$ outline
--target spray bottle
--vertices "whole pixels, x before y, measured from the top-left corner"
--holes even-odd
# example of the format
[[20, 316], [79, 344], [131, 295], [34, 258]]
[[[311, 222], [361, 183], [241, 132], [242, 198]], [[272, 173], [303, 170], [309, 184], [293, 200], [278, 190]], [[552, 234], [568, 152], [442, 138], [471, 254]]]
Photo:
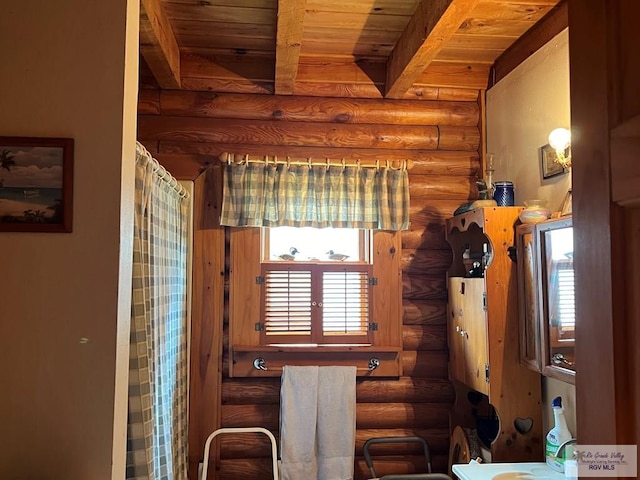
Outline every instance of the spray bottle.
[[548, 432], [546, 439], [546, 462], [549, 467], [561, 473], [564, 472], [564, 465], [565, 457], [563, 453], [557, 455], [560, 447], [566, 442], [572, 439], [572, 435], [568, 429], [562, 406], [562, 397], [556, 397], [552, 402], [555, 426]]

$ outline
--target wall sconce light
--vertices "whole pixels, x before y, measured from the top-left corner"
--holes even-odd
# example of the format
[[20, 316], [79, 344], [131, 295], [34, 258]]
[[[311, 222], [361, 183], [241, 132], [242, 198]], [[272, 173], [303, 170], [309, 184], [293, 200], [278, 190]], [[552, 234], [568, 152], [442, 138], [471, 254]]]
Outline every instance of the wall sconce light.
[[557, 162], [565, 168], [569, 168], [571, 165], [571, 133], [568, 129], [562, 128], [556, 128], [549, 134], [548, 138], [549, 144], [556, 152]]

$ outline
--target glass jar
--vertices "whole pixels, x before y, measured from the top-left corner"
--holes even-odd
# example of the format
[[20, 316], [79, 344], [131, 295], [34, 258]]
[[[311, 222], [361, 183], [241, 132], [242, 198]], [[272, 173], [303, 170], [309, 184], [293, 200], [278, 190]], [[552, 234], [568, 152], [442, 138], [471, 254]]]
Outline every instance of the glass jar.
[[497, 202], [497, 206], [514, 206], [515, 202], [515, 199], [513, 182], [509, 181], [496, 181], [494, 184], [494, 194], [493, 199]]

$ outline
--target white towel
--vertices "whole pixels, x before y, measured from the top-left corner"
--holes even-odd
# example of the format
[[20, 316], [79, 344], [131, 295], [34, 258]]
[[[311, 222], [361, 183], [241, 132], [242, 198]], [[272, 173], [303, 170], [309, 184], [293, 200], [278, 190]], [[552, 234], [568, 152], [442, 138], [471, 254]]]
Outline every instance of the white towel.
[[309, 480], [317, 478], [316, 428], [318, 389], [318, 366], [303, 367], [293, 366], [284, 366], [282, 374], [280, 398], [280, 439], [281, 457], [280, 472], [281, 480]]
[[280, 416], [281, 480], [352, 480], [354, 467], [355, 433], [355, 389], [356, 367], [301, 367], [285, 366], [282, 375]]
[[356, 416], [356, 395], [355, 391], [356, 377], [356, 367], [321, 367], [319, 371], [318, 392], [317, 434], [318, 456], [318, 480], [352, 480], [354, 473], [354, 460]]

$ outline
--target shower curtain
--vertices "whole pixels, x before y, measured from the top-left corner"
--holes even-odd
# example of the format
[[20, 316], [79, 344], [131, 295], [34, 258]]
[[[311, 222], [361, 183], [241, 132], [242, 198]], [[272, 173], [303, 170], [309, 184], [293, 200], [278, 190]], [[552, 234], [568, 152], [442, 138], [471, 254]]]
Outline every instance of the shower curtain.
[[136, 149], [135, 204], [131, 333], [129, 381], [129, 407], [127, 453], [127, 480], [187, 480], [187, 367], [187, 281], [188, 193], [139, 143]]

